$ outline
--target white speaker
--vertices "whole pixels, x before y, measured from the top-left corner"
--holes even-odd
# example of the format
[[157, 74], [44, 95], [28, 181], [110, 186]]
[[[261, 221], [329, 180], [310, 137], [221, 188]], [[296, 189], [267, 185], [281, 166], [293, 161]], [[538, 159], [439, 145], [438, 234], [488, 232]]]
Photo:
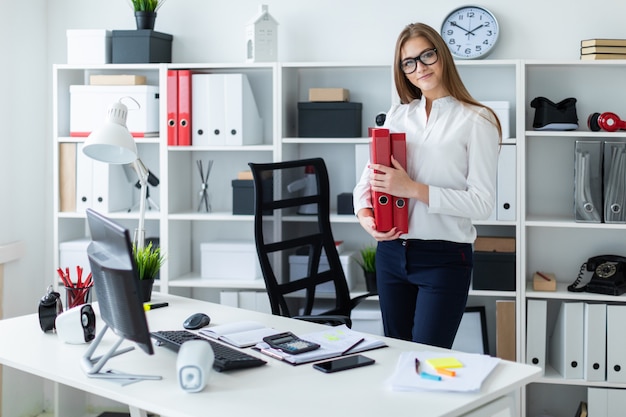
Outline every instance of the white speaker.
[[202, 391], [206, 384], [214, 361], [214, 353], [212, 347], [207, 341], [197, 340], [190, 340], [182, 344], [179, 350], [177, 358], [177, 372], [179, 384], [182, 389], [188, 392], [197, 392]]
[[72, 308], [65, 311], [56, 317], [55, 323], [56, 331], [60, 339], [69, 344], [79, 344], [91, 342], [95, 338], [96, 322], [95, 314], [91, 304], [84, 304]]

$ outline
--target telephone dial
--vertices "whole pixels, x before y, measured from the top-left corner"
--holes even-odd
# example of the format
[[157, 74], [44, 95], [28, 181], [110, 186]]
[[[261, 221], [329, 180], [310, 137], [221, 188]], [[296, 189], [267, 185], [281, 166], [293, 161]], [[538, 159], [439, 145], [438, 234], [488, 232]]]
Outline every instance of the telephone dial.
[[[581, 265], [580, 271], [574, 283], [568, 286], [568, 291], [575, 292], [587, 292], [614, 295], [620, 295], [626, 292], [626, 257], [614, 255], [601, 255], [589, 259]], [[583, 276], [585, 270], [593, 272], [591, 279], [587, 284], [581, 287], [578, 286]]]

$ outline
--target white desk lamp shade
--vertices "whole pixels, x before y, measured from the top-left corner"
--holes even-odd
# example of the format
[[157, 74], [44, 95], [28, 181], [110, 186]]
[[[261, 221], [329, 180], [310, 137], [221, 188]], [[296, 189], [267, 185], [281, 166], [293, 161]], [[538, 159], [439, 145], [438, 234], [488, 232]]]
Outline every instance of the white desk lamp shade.
[[127, 106], [120, 102], [114, 102], [109, 109], [105, 124], [100, 128], [93, 131], [85, 141], [83, 148], [83, 153], [89, 157], [96, 160], [112, 164], [128, 164], [137, 160], [137, 147], [134, 139], [126, 127], [126, 122], [128, 110]]

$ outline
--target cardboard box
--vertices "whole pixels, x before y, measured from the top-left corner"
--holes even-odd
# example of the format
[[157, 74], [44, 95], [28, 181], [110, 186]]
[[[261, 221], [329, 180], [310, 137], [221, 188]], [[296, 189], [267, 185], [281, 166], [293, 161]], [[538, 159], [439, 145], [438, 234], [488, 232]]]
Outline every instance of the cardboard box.
[[516, 285], [515, 253], [491, 252], [474, 252], [474, 264], [472, 280], [472, 289], [477, 290], [510, 291], [515, 291]]
[[362, 137], [362, 103], [342, 102], [302, 102], [298, 104], [298, 137], [327, 137], [331, 138], [358, 137]]
[[481, 236], [476, 239], [474, 246], [474, 250], [478, 252], [499, 252], [510, 253], [516, 251], [515, 242], [515, 237], [485, 237]]
[[112, 35], [110, 30], [94, 30], [66, 30], [67, 44], [67, 64], [106, 64], [111, 63], [112, 58], [111, 39]]
[[[95, 129], [103, 125], [110, 105], [121, 100], [128, 107], [127, 126], [133, 136], [141, 137], [147, 135], [154, 135], [159, 132], [159, 87], [147, 85], [112, 86], [96, 85], [70, 85], [70, 136], [77, 137], [86, 137]], [[138, 103], [133, 102], [131, 98]]]
[[[358, 279], [362, 280], [363, 274], [361, 268], [356, 261], [355, 254], [352, 252], [345, 252], [339, 256], [340, 258], [349, 290], [352, 289]], [[304, 277], [306, 273], [308, 262], [308, 255], [289, 255], [289, 279], [293, 280]], [[329, 282], [316, 287], [318, 292], [323, 293], [334, 292], [334, 284]], [[325, 271], [329, 269], [327, 260], [325, 256], [322, 256], [320, 260], [318, 271], [319, 272]]]
[[535, 272], [533, 275], [533, 290], [538, 291], [556, 291], [556, 278], [555, 274], [551, 273], [543, 273]]
[[262, 274], [254, 242], [234, 241], [215, 241], [200, 244], [201, 258], [201, 278], [214, 279], [239, 280], [251, 280], [262, 279]]
[[515, 139], [510, 137], [510, 119], [509, 115], [510, 109], [510, 103], [506, 101], [484, 101], [480, 103], [491, 108], [497, 115], [501, 125], [503, 143], [507, 143], [507, 139]]
[[349, 90], [342, 88], [309, 88], [309, 102], [349, 102]]
[[99, 74], [95, 75], [90, 75], [89, 82], [90, 85], [146, 85], [146, 76], [134, 75], [127, 75], [119, 74], [121, 75], [109, 74]]
[[112, 31], [112, 63], [172, 63], [171, 54], [173, 36], [168, 34], [146, 29], [138, 30], [116, 30]]

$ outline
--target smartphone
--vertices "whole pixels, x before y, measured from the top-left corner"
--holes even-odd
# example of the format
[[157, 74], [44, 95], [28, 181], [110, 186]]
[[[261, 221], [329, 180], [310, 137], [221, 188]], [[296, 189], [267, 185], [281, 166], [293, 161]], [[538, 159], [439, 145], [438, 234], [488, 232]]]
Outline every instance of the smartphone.
[[297, 354], [314, 350], [320, 348], [319, 344], [301, 339], [291, 332], [286, 332], [268, 336], [263, 338], [263, 341], [269, 344], [273, 348], [278, 349], [286, 353], [293, 354]]
[[374, 364], [375, 360], [366, 356], [358, 354], [359, 355], [354, 355], [326, 361], [314, 364], [313, 365], [314, 368], [323, 372], [327, 373], [331, 373], [345, 370], [360, 367]]

